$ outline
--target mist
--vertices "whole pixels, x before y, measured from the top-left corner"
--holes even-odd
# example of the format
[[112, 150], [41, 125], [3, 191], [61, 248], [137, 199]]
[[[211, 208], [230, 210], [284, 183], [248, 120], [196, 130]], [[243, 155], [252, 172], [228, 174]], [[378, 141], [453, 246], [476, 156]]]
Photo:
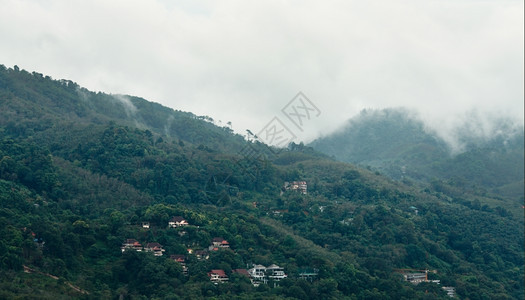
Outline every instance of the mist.
[[[0, 13], [0, 63], [71, 80], [93, 91], [139, 96], [175, 109], [211, 116], [214, 120], [232, 124], [232, 129], [241, 134], [248, 129], [257, 133], [275, 118], [288, 122], [282, 110], [298, 92], [303, 92], [319, 110], [320, 114], [307, 120], [301, 130], [293, 129], [297, 141], [307, 142], [334, 131], [363, 109], [379, 109], [389, 107], [406, 107], [417, 112], [429, 129], [434, 130], [456, 149], [461, 149], [461, 128], [469, 128], [469, 133], [485, 139], [498, 133], [502, 119], [523, 128], [524, 1], [335, 1], [330, 3], [313, 1], [222, 1], [217, 3], [209, 1], [79, 1], [73, 3], [61, 0], [46, 2], [26, 0], [16, 1], [0, 0], [3, 9]], [[284, 123], [292, 130], [294, 124]]]
[[495, 113], [482, 113], [477, 110], [470, 110], [462, 115], [458, 115], [454, 120], [452, 117], [448, 123], [432, 123], [432, 121], [425, 118], [423, 114], [418, 110], [405, 107], [390, 107], [382, 109], [366, 109], [351, 117], [335, 130], [329, 133], [320, 135], [320, 139], [332, 135], [341, 136], [346, 131], [351, 131], [354, 125], [363, 126], [361, 123], [376, 122], [398, 122], [400, 117], [408, 122], [414, 122], [422, 125], [423, 131], [432, 136], [445, 143], [451, 155], [456, 155], [464, 152], [470, 148], [475, 147], [485, 147], [489, 144], [496, 143], [503, 147], [510, 141], [523, 136], [524, 132], [523, 123], [512, 119], [507, 115]]

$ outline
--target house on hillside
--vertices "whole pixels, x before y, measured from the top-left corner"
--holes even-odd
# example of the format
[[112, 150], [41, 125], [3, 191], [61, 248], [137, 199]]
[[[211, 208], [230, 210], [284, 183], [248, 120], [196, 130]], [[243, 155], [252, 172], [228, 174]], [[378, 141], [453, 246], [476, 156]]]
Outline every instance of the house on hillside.
[[277, 265], [273, 264], [267, 267], [260, 265], [254, 264], [252, 268], [247, 271], [251, 279], [252, 283], [255, 287], [259, 286], [262, 283], [267, 284], [269, 280], [276, 282], [288, 277], [285, 273], [283, 268]]
[[224, 270], [220, 269], [216, 269], [209, 272], [208, 271], [208, 276], [210, 279], [210, 281], [216, 284], [220, 282], [220, 283], [228, 281], [229, 279]]
[[149, 243], [144, 247], [144, 251], [148, 252], [152, 252], [155, 256], [162, 256], [165, 251], [165, 249], [163, 249], [161, 244], [154, 242], [153, 243]]
[[307, 185], [306, 181], [293, 181], [291, 182], [284, 182], [284, 187], [283, 185], [284, 190], [288, 191], [288, 190], [300, 192], [302, 194], [306, 195], [307, 193]]
[[150, 227], [150, 223], [148, 222], [142, 222], [142, 228], [149, 229]]
[[212, 243], [209, 247], [209, 250], [212, 251], [216, 251], [220, 249], [221, 248], [229, 248], [230, 246], [229, 242], [221, 237], [216, 237], [212, 239]]
[[275, 281], [279, 281], [285, 278], [287, 278], [287, 274], [285, 274], [284, 269], [284, 268], [274, 264], [272, 264], [266, 268], [266, 273], [268, 278]]
[[415, 284], [418, 284], [422, 282], [430, 282], [439, 283], [439, 280], [428, 280], [428, 272], [436, 273], [438, 271], [434, 270], [430, 271], [426, 270], [404, 269], [397, 269], [396, 272], [401, 274], [403, 277], [405, 281]]
[[129, 250], [140, 251], [144, 250], [143, 249], [142, 245], [136, 240], [134, 239], [126, 239], [122, 244], [121, 249], [122, 253]]
[[183, 255], [170, 255], [170, 259], [178, 263], [182, 266], [182, 271], [184, 275], [187, 275], [188, 273], [188, 268], [186, 265], [186, 257]]
[[196, 250], [195, 253], [197, 259], [200, 260], [205, 260], [209, 259], [209, 252], [205, 250]]
[[415, 284], [428, 281], [427, 273], [425, 272], [414, 272], [412, 273], [407, 273], [403, 274], [405, 280], [407, 281]]
[[186, 260], [184, 255], [170, 255], [170, 259], [181, 264], [185, 264], [185, 262]]
[[252, 285], [257, 286], [261, 283], [267, 283], [266, 271], [266, 267], [262, 265], [253, 265], [251, 269], [247, 270], [252, 280]]
[[169, 220], [168, 225], [169, 228], [174, 228], [181, 227], [189, 225], [189, 224], [183, 217], [179, 216], [175, 216]]

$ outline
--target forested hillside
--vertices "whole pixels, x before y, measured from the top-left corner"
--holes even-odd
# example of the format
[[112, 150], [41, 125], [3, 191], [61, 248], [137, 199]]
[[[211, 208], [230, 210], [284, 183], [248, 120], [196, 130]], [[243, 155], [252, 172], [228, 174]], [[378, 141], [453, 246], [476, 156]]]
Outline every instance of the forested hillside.
[[[517, 126], [506, 120], [501, 120], [495, 124], [496, 128], [493, 135], [489, 137], [482, 137], [474, 135], [469, 127], [455, 129], [456, 141], [454, 145], [446, 142], [435, 132], [425, 126], [419, 118], [407, 109], [365, 110], [359, 115], [349, 120], [345, 126], [335, 133], [316, 140], [309, 145], [316, 149], [343, 161], [373, 168], [397, 180], [407, 180], [432, 183], [439, 189], [458, 196], [466, 191], [481, 196], [489, 194], [493, 197], [508, 200], [510, 206], [517, 207], [523, 205], [524, 185], [524, 134], [523, 127]], [[481, 125], [479, 120], [472, 120], [473, 125], [468, 126]]]
[[[459, 299], [522, 299], [524, 295], [524, 244], [523, 209], [511, 208], [491, 193], [483, 194], [450, 185], [395, 181], [379, 173], [334, 160], [303, 145], [294, 144], [282, 151], [270, 151], [265, 145], [246, 141], [228, 128], [214, 126], [208, 118], [172, 110], [136, 97], [93, 93], [67, 80], [54, 80], [41, 74], [0, 66], [0, 298], [79, 299], [275, 299], [448, 299], [444, 286], [453, 287]], [[425, 270], [429, 281], [416, 284], [404, 280], [407, 270]], [[240, 270], [251, 269], [258, 265], [266, 266], [260, 280]]]

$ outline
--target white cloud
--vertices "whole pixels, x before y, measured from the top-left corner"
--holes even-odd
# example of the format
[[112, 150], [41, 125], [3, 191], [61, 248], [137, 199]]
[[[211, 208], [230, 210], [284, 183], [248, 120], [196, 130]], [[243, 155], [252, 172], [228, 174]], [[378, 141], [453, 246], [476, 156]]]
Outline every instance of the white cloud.
[[320, 117], [308, 123], [300, 137], [308, 140], [321, 133], [329, 132], [364, 108], [407, 106], [418, 110], [433, 128], [448, 128], [469, 111], [476, 108], [480, 115], [499, 113], [523, 122], [523, 1], [477, 1], [469, 0], [447, 1], [222, 1], [64, 1], [0, 0], [0, 63], [73, 80], [92, 90], [137, 95], [173, 108], [210, 116], [224, 122], [231, 121], [235, 129], [241, 132], [248, 128], [256, 132], [266, 125], [298, 91], [303, 91], [322, 111]]

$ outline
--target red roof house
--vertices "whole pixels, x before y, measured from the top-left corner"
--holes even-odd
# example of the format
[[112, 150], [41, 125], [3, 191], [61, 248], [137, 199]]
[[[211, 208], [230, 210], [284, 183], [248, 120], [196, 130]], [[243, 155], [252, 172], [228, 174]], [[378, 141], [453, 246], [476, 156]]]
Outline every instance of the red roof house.
[[214, 270], [210, 270], [212, 271], [208, 272], [208, 276], [210, 277], [210, 281], [214, 282], [215, 283], [228, 281], [229, 279], [227, 275], [225, 274], [224, 270], [220, 269], [216, 269]]

